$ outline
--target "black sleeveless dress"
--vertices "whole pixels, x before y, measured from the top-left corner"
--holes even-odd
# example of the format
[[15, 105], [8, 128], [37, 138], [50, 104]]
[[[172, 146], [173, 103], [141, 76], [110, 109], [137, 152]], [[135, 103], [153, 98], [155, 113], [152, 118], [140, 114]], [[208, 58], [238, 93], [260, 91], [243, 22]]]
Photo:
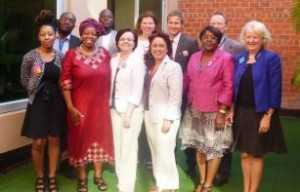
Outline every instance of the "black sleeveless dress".
[[59, 85], [60, 70], [58, 66], [54, 65], [54, 60], [45, 64], [45, 68], [43, 76], [39, 85], [39, 89], [32, 104], [28, 104], [26, 112], [22, 132], [22, 136], [24, 136], [35, 139], [42, 138], [46, 138], [50, 136], [58, 137], [62, 135], [66, 128], [66, 109], [65, 104]]
[[259, 134], [258, 131], [260, 123], [264, 113], [257, 113], [255, 110], [255, 101], [253, 80], [252, 73], [252, 66], [254, 65], [248, 64], [245, 72], [242, 77], [240, 82], [238, 95], [235, 104], [235, 114], [233, 127], [234, 139], [234, 145], [235, 149], [241, 152], [248, 153], [254, 156], [261, 156], [269, 152], [283, 153], [287, 151], [286, 145], [285, 145], [283, 133], [279, 117], [278, 111], [275, 111], [271, 118], [271, 123], [270, 128], [268, 132], [264, 134]]

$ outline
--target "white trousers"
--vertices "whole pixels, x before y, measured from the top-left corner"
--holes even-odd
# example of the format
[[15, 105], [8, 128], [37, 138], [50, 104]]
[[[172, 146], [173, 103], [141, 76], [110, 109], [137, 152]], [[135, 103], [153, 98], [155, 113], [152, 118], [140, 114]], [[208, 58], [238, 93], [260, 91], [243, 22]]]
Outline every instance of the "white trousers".
[[137, 167], [138, 145], [138, 140], [139, 134], [141, 130], [141, 126], [143, 121], [143, 111], [141, 107], [134, 109], [131, 120], [129, 129], [123, 126], [123, 120], [120, 113], [118, 113], [115, 109], [111, 109], [111, 114], [113, 130], [114, 147], [115, 157], [115, 169], [118, 180], [118, 187], [119, 191], [124, 192], [134, 192], [136, 177]]
[[159, 191], [165, 190], [167, 189], [171, 189], [175, 190], [179, 188], [179, 177], [177, 168], [176, 163], [175, 156], [176, 138], [179, 126], [179, 119], [173, 122], [169, 132], [165, 133], [161, 131], [163, 122], [155, 123], [151, 122], [149, 112], [145, 110], [145, 124], [147, 137], [149, 144], [150, 149], [152, 158], [153, 170], [153, 174]]

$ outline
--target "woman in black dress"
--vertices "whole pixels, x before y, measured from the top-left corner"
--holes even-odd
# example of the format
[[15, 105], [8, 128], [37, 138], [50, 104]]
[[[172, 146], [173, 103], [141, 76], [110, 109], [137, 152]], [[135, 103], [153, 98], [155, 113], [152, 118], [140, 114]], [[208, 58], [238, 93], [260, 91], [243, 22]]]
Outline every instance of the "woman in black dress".
[[235, 95], [233, 125], [234, 132], [235, 148], [241, 152], [241, 160], [244, 182], [244, 192], [258, 192], [263, 173], [264, 159], [264, 155], [269, 152], [283, 153], [287, 150], [284, 140], [278, 112], [281, 102], [281, 82], [282, 74], [280, 57], [275, 53], [265, 49], [266, 44], [270, 40], [271, 36], [269, 31], [263, 23], [256, 21], [250, 21], [244, 27], [241, 33], [241, 39], [247, 50], [239, 55], [236, 60], [234, 82]]
[[38, 26], [38, 39], [40, 43], [39, 47], [30, 51], [24, 56], [21, 68], [21, 82], [28, 94], [28, 98], [29, 100], [23, 126], [22, 135], [33, 139], [32, 148], [32, 157], [36, 175], [36, 179], [35, 190], [38, 192], [44, 192], [46, 187], [46, 177], [44, 174], [44, 156], [46, 143], [48, 142], [49, 172], [47, 176], [49, 186], [48, 187], [50, 192], [54, 192], [58, 191], [56, 180], [56, 172], [59, 153], [59, 139], [65, 126], [65, 105], [59, 86], [59, 81], [61, 57], [53, 48], [55, 37], [55, 29], [56, 21], [53, 13], [44, 9], [36, 19], [36, 22]]

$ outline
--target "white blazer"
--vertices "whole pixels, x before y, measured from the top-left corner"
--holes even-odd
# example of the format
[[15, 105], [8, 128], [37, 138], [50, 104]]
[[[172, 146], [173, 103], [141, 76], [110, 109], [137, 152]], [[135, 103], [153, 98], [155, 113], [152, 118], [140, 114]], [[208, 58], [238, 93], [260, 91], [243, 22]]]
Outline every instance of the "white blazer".
[[149, 96], [149, 106], [150, 120], [154, 123], [158, 123], [165, 119], [173, 121], [174, 120], [179, 120], [181, 116], [182, 89], [183, 85], [183, 77], [182, 70], [179, 64], [172, 60], [167, 56], [166, 56], [160, 65], [153, 77], [151, 81]]
[[[142, 98], [144, 82], [145, 74], [146, 69], [143, 61], [143, 57], [140, 56], [134, 53], [131, 53], [126, 61], [121, 61], [122, 64], [120, 68], [116, 79], [115, 90], [115, 107], [118, 112], [121, 113], [127, 112], [130, 103], [131, 104], [137, 107], [142, 105]], [[111, 90], [110, 104], [112, 105], [112, 94], [116, 72], [120, 62], [120, 52], [111, 59]]]

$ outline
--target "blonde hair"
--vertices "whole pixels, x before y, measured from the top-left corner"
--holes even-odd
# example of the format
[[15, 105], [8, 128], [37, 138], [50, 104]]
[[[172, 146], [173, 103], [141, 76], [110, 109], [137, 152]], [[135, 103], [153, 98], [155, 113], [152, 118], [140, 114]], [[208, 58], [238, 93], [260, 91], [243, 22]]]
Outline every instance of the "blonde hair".
[[271, 34], [267, 27], [266, 27], [264, 23], [261, 22], [256, 20], [252, 20], [252, 21], [247, 22], [242, 29], [240, 35], [240, 40], [244, 45], [245, 43], [245, 34], [248, 32], [252, 32], [256, 33], [261, 36], [263, 40], [263, 44], [264, 46], [269, 42], [271, 41]]

